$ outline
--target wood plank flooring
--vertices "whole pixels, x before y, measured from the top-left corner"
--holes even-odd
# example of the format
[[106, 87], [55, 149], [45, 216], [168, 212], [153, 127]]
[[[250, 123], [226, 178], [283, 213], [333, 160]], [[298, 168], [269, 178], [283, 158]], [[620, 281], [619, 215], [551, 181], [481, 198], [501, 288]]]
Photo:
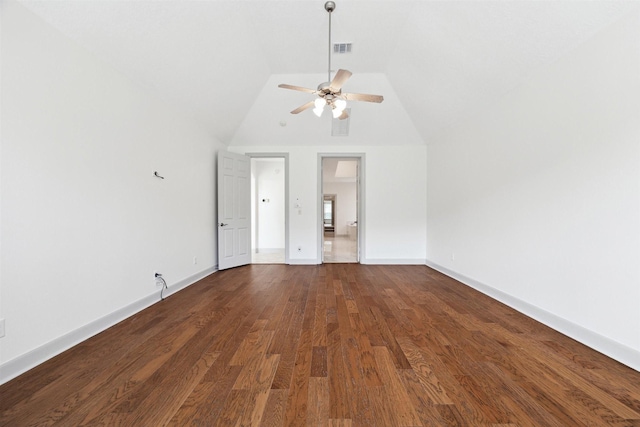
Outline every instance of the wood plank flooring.
[[640, 373], [620, 364], [425, 266], [375, 266], [351, 264], [328, 264], [316, 266], [254, 265], [218, 272], [0, 387], [0, 426], [97, 425], [146, 426], [457, 426], [640, 426]]

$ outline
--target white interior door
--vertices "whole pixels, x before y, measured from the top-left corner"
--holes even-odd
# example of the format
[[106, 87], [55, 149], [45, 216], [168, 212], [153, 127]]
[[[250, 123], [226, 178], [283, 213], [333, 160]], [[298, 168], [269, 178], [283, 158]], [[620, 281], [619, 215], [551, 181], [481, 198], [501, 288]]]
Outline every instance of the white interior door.
[[251, 263], [251, 226], [250, 203], [250, 157], [224, 151], [220, 151], [218, 156], [218, 268], [221, 270]]

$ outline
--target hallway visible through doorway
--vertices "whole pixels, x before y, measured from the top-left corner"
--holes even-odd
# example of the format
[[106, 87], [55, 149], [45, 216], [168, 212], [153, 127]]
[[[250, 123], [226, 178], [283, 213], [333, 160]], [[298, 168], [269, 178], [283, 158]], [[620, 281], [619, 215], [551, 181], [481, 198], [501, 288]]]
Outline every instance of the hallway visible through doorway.
[[359, 180], [360, 158], [356, 157], [326, 157], [322, 158], [322, 258], [324, 263], [359, 263], [359, 253], [358, 249], [359, 239], [358, 221], [359, 217]]
[[285, 184], [286, 180], [285, 165], [285, 159], [280, 157], [251, 157], [251, 217], [252, 235], [251, 262], [255, 264], [282, 264], [286, 262], [285, 249], [286, 245]]

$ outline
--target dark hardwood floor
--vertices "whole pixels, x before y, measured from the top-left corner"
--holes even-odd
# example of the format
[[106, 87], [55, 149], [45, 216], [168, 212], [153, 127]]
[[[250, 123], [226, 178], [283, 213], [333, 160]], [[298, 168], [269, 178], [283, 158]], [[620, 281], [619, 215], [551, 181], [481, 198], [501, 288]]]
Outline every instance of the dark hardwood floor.
[[272, 426], [432, 426], [443, 425], [522, 426], [640, 426], [640, 373], [616, 362], [425, 266], [374, 266], [351, 264], [329, 264], [321, 266], [254, 265], [218, 272], [0, 387], [0, 426], [93, 425], [152, 426], [172, 425], [223, 426], [255, 425]]

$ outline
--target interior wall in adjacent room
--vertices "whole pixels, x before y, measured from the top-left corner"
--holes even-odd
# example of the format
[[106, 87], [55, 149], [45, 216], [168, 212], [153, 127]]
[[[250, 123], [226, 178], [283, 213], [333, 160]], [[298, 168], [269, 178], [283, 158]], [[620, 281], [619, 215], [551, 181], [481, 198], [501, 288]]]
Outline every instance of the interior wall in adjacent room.
[[324, 194], [332, 194], [336, 195], [336, 221], [335, 234], [341, 236], [347, 236], [347, 224], [354, 223], [357, 219], [357, 182], [325, 182], [323, 188]]
[[255, 224], [255, 238], [254, 249], [265, 251], [285, 248], [285, 172], [284, 159], [270, 159], [251, 158], [252, 172], [255, 178], [254, 208]]

